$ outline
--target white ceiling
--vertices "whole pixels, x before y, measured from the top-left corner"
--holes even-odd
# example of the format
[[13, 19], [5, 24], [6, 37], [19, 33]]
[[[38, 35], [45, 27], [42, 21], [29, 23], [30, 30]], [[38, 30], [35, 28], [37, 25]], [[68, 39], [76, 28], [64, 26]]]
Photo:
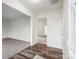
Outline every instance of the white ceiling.
[[4, 19], [10, 20], [16, 18], [24, 17], [28, 17], [28, 16], [17, 10], [3, 3], [2, 4], [2, 19], [6, 20]]
[[22, 2], [22, 4], [33, 12], [36, 13], [40, 13], [45, 11], [49, 11], [55, 9], [56, 8], [60, 8], [61, 6], [62, 0], [40, 0], [40, 2], [35, 3], [33, 2], [32, 4], [32, 0], [18, 0], [21, 4]]

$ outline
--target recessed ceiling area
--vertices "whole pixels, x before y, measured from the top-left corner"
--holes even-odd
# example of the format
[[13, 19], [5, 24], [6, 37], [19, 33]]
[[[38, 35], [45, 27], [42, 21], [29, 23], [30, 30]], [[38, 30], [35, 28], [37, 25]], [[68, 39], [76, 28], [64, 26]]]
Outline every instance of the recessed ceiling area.
[[30, 10], [35, 13], [40, 13], [45, 11], [49, 11], [57, 8], [61, 8], [62, 0], [17, 0]]
[[17, 10], [3, 3], [2, 4], [2, 19], [7, 20], [5, 19], [10, 20], [11, 20], [15, 18], [19, 18], [24, 17], [30, 18], [30, 16], [28, 16]]

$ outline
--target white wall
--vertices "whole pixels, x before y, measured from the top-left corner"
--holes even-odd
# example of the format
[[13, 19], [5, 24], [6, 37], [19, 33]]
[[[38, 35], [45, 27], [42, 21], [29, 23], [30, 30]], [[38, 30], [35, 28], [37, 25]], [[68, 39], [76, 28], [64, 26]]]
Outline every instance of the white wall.
[[63, 59], [69, 59], [68, 47], [67, 43], [68, 37], [68, 0], [63, 0], [63, 3], [62, 8], [63, 6], [62, 10], [62, 14], [63, 24], [64, 22], [63, 27], [63, 34], [64, 32], [63, 41], [63, 45], [62, 43], [63, 49]]
[[[4, 32], [7, 32], [7, 37], [14, 38], [14, 39], [19, 39], [19, 40], [27, 41], [27, 42], [30, 42], [30, 37], [32, 36], [30, 34], [32, 34], [30, 33], [31, 32], [31, 29], [30, 28], [31, 28], [31, 25], [30, 25], [30, 18], [23, 17], [23, 18], [16, 18], [16, 19], [14, 18], [14, 19], [9, 20], [9, 23], [7, 24], [7, 23], [4, 21], [3, 22], [5, 22], [5, 24], [3, 24], [4, 27], [6, 25], [6, 27], [5, 28], [3, 28], [3, 31], [4, 29], [6, 30], [4, 31], [3, 34]], [[9, 24], [9, 27], [8, 27], [8, 24]], [[7, 29], [9, 30], [7, 31]], [[7, 22], [8, 22], [6, 19]], [[6, 28], [6, 29], [5, 28]], [[4, 37], [4, 36], [3, 37]]]
[[37, 39], [36, 34], [37, 36], [36, 31], [36, 25], [37, 27], [36, 22], [36, 16], [34, 14], [31, 18], [31, 34], [32, 32], [31, 39], [31, 45], [33, 45], [37, 43], [36, 37]]
[[2, 3], [6, 4], [13, 8], [14, 8], [23, 13], [30, 16], [31, 18], [31, 45], [35, 44], [36, 42], [36, 17], [32, 11], [31, 11], [21, 3], [17, 0], [3, 0]]
[[37, 18], [47, 18], [47, 42], [48, 46], [56, 47], [57, 48], [61, 48], [62, 50], [62, 42], [61, 29], [61, 9], [55, 9], [57, 10], [48, 11], [50, 12], [41, 13], [37, 15]]
[[76, 12], [75, 8], [76, 10], [75, 0], [71, 1], [73, 0], [69, 0], [68, 3], [68, 34], [69, 34], [67, 42], [68, 47], [69, 59], [76, 59], [76, 58], [75, 54], [76, 56], [75, 52], [76, 54], [75, 49], [75, 40], [76, 42], [75, 38], [76, 40], [75, 35], [75, 18]]
[[7, 33], [8, 35], [9, 24], [9, 20], [4, 20], [3, 18], [2, 23], [2, 38], [6, 38], [8, 36]]

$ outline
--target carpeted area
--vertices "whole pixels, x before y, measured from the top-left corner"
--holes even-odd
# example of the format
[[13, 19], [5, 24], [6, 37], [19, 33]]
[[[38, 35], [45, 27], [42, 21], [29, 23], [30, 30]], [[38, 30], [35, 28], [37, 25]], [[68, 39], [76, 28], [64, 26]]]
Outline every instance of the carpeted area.
[[12, 56], [13, 56], [24, 49], [30, 46], [30, 43], [28, 42], [23, 41], [14, 39], [12, 38], [4, 38], [2, 41], [2, 59], [7, 59], [11, 57]]
[[36, 43], [38, 44], [35, 44], [35, 45], [31, 47], [31, 46], [27, 48], [26, 48], [20, 52], [8, 59], [34, 59], [35, 56], [38, 55], [42, 57], [42, 59], [63, 59], [63, 53], [61, 49], [51, 47], [47, 47], [45, 44]]

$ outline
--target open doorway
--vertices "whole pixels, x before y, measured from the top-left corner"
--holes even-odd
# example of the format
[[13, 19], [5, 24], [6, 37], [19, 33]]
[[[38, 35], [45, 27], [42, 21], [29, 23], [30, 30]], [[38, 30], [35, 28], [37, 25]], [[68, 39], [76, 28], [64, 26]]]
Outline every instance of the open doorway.
[[40, 18], [38, 19], [37, 20], [37, 43], [46, 44], [47, 44], [47, 19], [45, 18]]

